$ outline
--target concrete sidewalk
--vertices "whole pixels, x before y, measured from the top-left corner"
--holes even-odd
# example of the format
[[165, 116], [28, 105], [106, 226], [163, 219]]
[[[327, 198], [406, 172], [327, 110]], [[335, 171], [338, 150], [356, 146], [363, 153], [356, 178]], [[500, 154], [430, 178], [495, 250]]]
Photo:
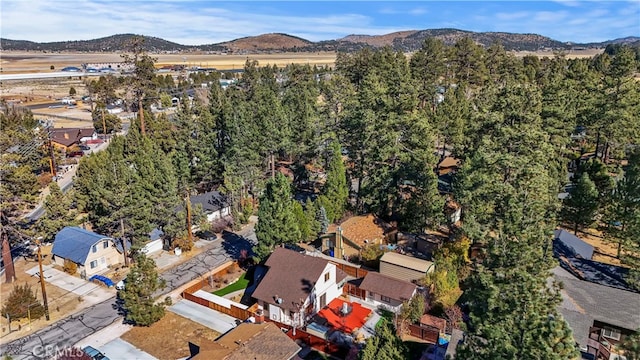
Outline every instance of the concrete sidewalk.
[[236, 327], [236, 319], [230, 316], [208, 308], [188, 300], [183, 300], [168, 308], [168, 310], [186, 318], [208, 327], [216, 331], [221, 334], [223, 334]]

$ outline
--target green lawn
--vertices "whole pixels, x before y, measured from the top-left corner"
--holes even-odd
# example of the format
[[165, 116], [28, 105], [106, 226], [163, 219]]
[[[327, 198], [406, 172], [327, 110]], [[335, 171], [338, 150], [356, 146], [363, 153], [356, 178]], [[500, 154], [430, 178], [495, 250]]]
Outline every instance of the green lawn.
[[247, 288], [249, 281], [248, 279], [245, 279], [245, 274], [247, 273], [243, 273], [239, 279], [235, 282], [221, 289], [217, 290], [213, 293], [214, 295], [223, 296], [239, 290]]

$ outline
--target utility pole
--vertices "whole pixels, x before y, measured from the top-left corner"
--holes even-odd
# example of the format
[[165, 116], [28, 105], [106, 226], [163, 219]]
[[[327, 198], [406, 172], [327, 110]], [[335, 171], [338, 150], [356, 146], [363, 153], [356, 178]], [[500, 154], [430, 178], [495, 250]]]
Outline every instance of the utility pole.
[[51, 140], [51, 132], [50, 128], [47, 128], [48, 143], [49, 147], [50, 157], [49, 161], [50, 163], [50, 169], [52, 177], [53, 177], [57, 176], [56, 169], [55, 159], [53, 146]]
[[146, 131], [145, 132], [145, 127], [144, 114], [142, 102], [142, 94], [140, 94], [140, 96], [138, 100], [139, 113], [140, 119], [140, 123], [141, 131], [142, 135], [145, 135]]
[[276, 178], [275, 177], [275, 157], [272, 152], [272, 154], [270, 156], [271, 174], [272, 179]]
[[121, 231], [121, 235], [125, 264], [126, 267], [129, 267], [129, 261], [128, 256], [126, 239], [125, 234], [124, 222], [122, 216], [120, 219]]
[[[14, 265], [10, 247], [8, 239], [8, 234], [3, 223], [0, 227], [0, 235], [2, 239], [2, 259], [5, 266], [5, 275], [6, 283], [11, 283], [17, 279]], [[0, 217], [4, 218], [3, 213]]]
[[37, 251], [39, 267], [39, 275], [41, 286], [43, 299], [43, 303], [45, 312], [45, 316], [47, 321], [50, 320], [48, 304], [46, 293], [46, 289], [45, 284], [43, 272], [42, 262], [41, 247], [40, 240], [37, 240], [37, 245], [38, 249]]
[[188, 238], [189, 244], [193, 244], [193, 238], [191, 220], [191, 208], [189, 191], [187, 188], [186, 195], [186, 204], [187, 216], [186, 221]]

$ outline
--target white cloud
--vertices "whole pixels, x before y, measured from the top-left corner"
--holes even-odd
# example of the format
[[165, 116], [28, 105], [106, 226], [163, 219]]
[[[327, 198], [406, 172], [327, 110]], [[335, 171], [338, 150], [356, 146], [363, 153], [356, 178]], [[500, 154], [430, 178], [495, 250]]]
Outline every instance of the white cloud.
[[520, 11], [518, 12], [509, 13], [501, 12], [496, 14], [495, 17], [499, 20], [513, 20], [527, 18], [531, 16], [531, 13], [526, 11]]

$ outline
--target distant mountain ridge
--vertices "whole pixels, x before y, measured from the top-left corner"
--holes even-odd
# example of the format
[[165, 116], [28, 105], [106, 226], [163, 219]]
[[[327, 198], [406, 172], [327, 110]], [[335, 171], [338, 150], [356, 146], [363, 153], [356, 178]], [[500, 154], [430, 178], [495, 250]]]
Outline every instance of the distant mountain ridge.
[[329, 51], [354, 51], [367, 47], [377, 47], [390, 46], [396, 50], [411, 52], [419, 49], [426, 38], [431, 37], [439, 39], [449, 45], [466, 36], [485, 47], [499, 41], [506, 50], [521, 51], [525, 50], [532, 51], [544, 49], [569, 49], [577, 47], [603, 48], [610, 44], [627, 44], [636, 45], [640, 43], [640, 37], [631, 36], [598, 43], [579, 44], [568, 42], [562, 42], [537, 34], [524, 34], [500, 32], [477, 32], [455, 29], [427, 29], [402, 31], [381, 35], [349, 35], [340, 39], [313, 42], [299, 37], [280, 33], [265, 34], [241, 38], [221, 43], [197, 45], [183, 45], [155, 37], [130, 34], [119, 34], [91, 40], [67, 41], [41, 43], [23, 40], [0, 39], [0, 50], [60, 52], [119, 52], [128, 51], [128, 44], [136, 37], [143, 36], [145, 50], [153, 53], [166, 52], [190, 52], [199, 51], [235, 53], [256, 53], [293, 51], [306, 52]]

